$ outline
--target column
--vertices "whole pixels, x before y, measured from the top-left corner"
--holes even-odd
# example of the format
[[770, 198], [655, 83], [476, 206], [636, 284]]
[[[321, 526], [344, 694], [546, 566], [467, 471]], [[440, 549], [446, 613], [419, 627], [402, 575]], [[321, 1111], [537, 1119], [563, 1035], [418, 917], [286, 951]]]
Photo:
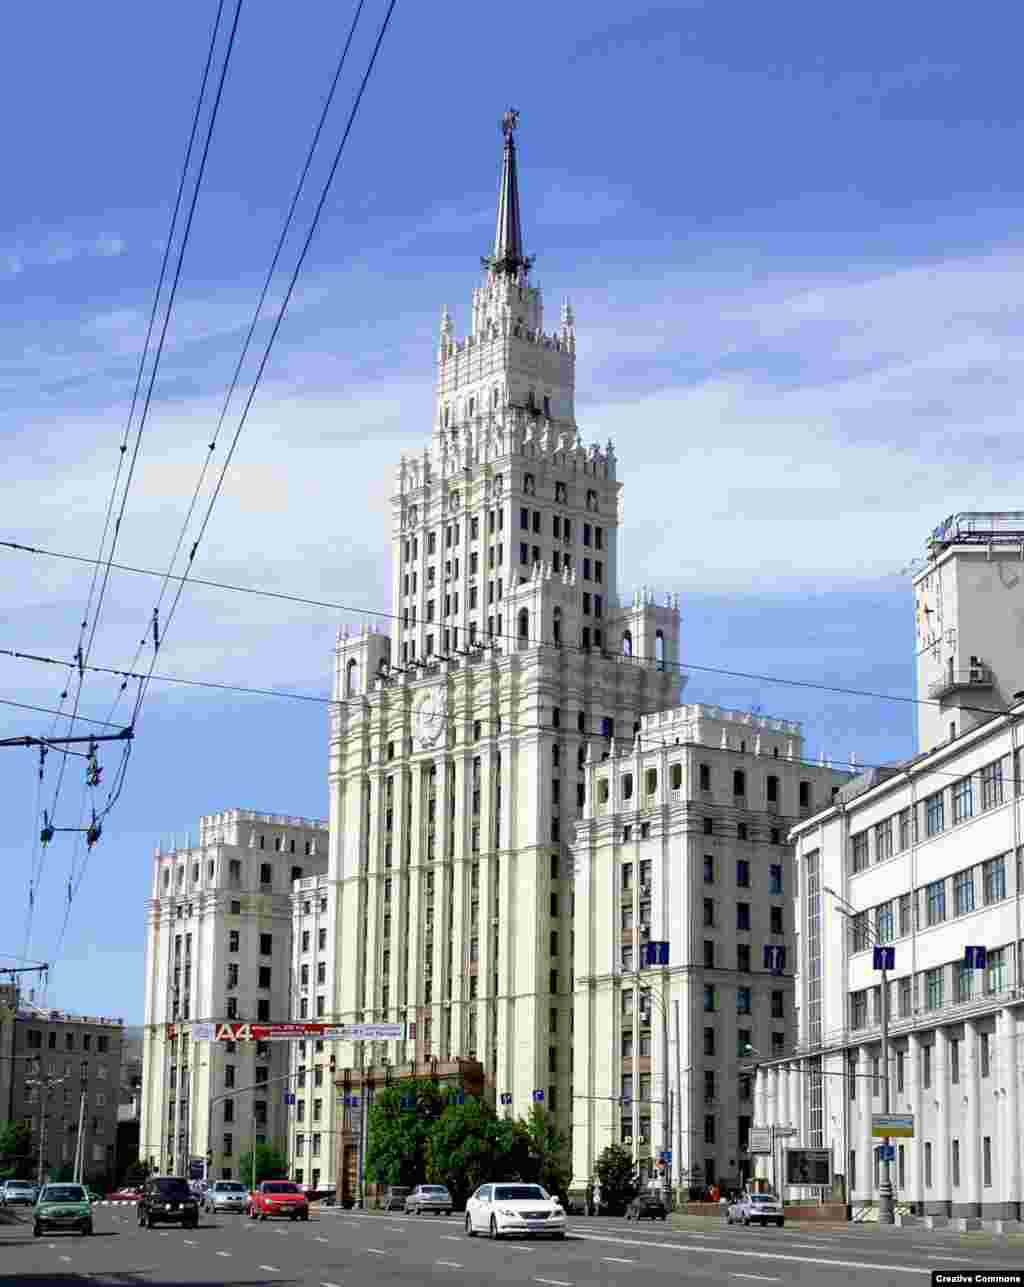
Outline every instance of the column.
[[1007, 1006], [1000, 1014], [999, 1040], [1001, 1045], [1000, 1067], [1003, 1081], [1003, 1093], [1000, 1098], [999, 1135], [997, 1149], [1000, 1160], [1001, 1191], [997, 1198], [1002, 1201], [1007, 1219], [1020, 1219], [1022, 1195], [1021, 1174], [1019, 1028], [1016, 1013]]
[[951, 1147], [950, 1138], [950, 1087], [948, 1065], [948, 1037], [945, 1028], [936, 1028], [934, 1037], [932, 1092], [938, 1104], [938, 1118], [933, 1150], [934, 1201], [936, 1214], [950, 1214], [952, 1201], [950, 1166]]
[[919, 1033], [912, 1033], [909, 1038], [907, 1055], [908, 1065], [908, 1089], [914, 1120], [915, 1137], [907, 1145], [909, 1153], [909, 1196], [915, 1214], [923, 1214], [925, 1197], [924, 1180], [924, 1104], [921, 1079], [921, 1039]]
[[857, 1052], [856, 1074], [859, 1145], [857, 1163], [859, 1197], [866, 1202], [871, 1201], [874, 1195], [873, 1146], [872, 1133], [871, 1060], [868, 1047], [862, 1045]]
[[800, 1063], [790, 1064], [789, 1075], [789, 1121], [796, 1129], [798, 1133], [792, 1142], [795, 1145], [803, 1143], [803, 1125], [800, 1112], [800, 1086], [804, 1074]]
[[967, 1105], [963, 1120], [962, 1156], [963, 1160], [962, 1193], [964, 1204], [963, 1214], [967, 1216], [980, 1216], [982, 1183], [980, 1154], [981, 1146], [980, 1101], [981, 1096], [980, 1035], [975, 1023], [968, 1021], [964, 1026], [965, 1067], [961, 1076], [966, 1086]]
[[760, 1126], [767, 1125], [767, 1108], [766, 1104], [767, 1090], [767, 1070], [759, 1067], [756, 1072], [754, 1093], [755, 1097], [754, 1110], [754, 1124]]

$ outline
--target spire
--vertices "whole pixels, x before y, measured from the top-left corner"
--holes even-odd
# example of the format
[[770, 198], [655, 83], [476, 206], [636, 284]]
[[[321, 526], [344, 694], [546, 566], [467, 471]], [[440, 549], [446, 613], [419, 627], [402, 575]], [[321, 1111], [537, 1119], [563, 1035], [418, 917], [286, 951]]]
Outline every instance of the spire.
[[519, 112], [511, 108], [502, 118], [502, 128], [505, 140], [502, 169], [499, 190], [495, 239], [492, 257], [483, 261], [485, 266], [495, 273], [515, 277], [522, 271], [528, 272], [533, 260], [524, 256], [519, 203], [518, 182], [514, 132], [518, 125]]

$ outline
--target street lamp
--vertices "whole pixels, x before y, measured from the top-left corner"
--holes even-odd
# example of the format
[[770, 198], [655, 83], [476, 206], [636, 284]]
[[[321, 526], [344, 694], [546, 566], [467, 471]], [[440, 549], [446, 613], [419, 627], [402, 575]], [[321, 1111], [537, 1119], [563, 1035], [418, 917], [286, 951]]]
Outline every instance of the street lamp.
[[[874, 968], [881, 971], [881, 1015], [882, 1113], [887, 1120], [890, 1114], [889, 1019], [888, 970], [895, 966], [895, 949], [881, 943], [876, 930], [864, 916], [864, 925], [874, 949]], [[886, 1135], [882, 1140], [881, 1169], [879, 1191], [879, 1224], [891, 1225], [895, 1224], [895, 1207], [891, 1168], [890, 1136]], [[839, 913], [848, 919], [858, 914], [849, 902], [830, 887], [825, 886], [823, 891], [832, 897]]]
[[[635, 972], [638, 989], [642, 989], [642, 996], [657, 1002], [662, 1018], [661, 1060], [663, 1093], [662, 1106], [662, 1199], [667, 1210], [671, 1208], [671, 1184], [670, 1173], [671, 1139], [669, 1073], [669, 1019], [668, 1000], [664, 994], [668, 980], [668, 968], [662, 970], [662, 995], [654, 991], [653, 982], [645, 988], [641, 980], [642, 967]], [[658, 966], [667, 967], [669, 963], [669, 944], [665, 942], [648, 942], [641, 945], [646, 967]]]

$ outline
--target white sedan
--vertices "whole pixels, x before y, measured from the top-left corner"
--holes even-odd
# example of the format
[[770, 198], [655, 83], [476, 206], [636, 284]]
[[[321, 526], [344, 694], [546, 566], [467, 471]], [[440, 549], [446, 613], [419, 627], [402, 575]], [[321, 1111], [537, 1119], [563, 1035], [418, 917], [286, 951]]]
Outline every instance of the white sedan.
[[565, 1239], [566, 1214], [560, 1202], [539, 1185], [519, 1183], [489, 1183], [479, 1187], [466, 1203], [465, 1231], [470, 1238], [484, 1232], [496, 1240], [507, 1235], [541, 1236]]

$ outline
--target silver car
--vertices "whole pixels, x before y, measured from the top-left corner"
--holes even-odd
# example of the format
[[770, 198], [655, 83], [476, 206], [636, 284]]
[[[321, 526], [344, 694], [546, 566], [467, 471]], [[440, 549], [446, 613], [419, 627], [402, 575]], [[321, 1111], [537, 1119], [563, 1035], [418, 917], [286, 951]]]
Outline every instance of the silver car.
[[203, 1200], [204, 1210], [208, 1213], [228, 1212], [245, 1213], [248, 1201], [248, 1191], [240, 1181], [216, 1181], [208, 1187]]
[[438, 1214], [450, 1215], [453, 1208], [451, 1193], [444, 1186], [436, 1185], [420, 1185], [415, 1187], [405, 1200], [404, 1212], [419, 1215], [425, 1212], [434, 1212]]
[[764, 1227], [771, 1223], [783, 1228], [785, 1215], [783, 1204], [775, 1194], [767, 1193], [750, 1194], [745, 1192], [738, 1201], [728, 1206], [726, 1212], [726, 1223], [743, 1225], [760, 1224]]

